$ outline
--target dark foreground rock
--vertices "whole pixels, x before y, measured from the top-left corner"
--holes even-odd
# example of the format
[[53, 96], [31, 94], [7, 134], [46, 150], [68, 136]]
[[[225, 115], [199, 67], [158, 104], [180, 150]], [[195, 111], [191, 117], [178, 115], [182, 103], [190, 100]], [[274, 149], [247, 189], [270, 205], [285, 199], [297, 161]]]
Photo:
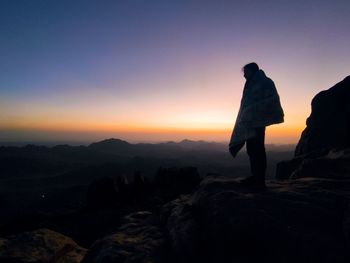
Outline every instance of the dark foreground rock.
[[350, 180], [301, 179], [290, 182], [270, 182], [267, 190], [255, 192], [241, 186], [236, 180], [223, 177], [210, 177], [204, 179], [196, 192], [186, 198], [172, 202], [173, 206], [170, 213], [165, 209], [168, 216], [166, 226], [169, 235], [173, 256], [178, 262], [349, 262], [350, 210], [349, 212]]
[[86, 253], [87, 250], [77, 245], [72, 239], [54, 231], [47, 229], [39, 229], [34, 231], [21, 233], [4, 238], [0, 238], [0, 262], [33, 263], [31, 262], [40, 263], [52, 262], [59, 263], [76, 263], [80, 262]]
[[125, 218], [125, 224], [115, 233], [96, 241], [91, 247], [82, 262], [83, 263], [99, 263], [116, 262], [120, 263], [127, 262], [166, 262], [166, 244], [163, 231], [154, 223], [155, 219], [151, 212], [145, 211], [141, 211], [130, 215]]
[[0, 262], [63, 262], [102, 263], [126, 262], [130, 263], [149, 262], [185, 263], [192, 262], [214, 263], [219, 262], [263, 262], [276, 263], [285, 262], [290, 263], [294, 262], [341, 263], [350, 262], [350, 181], [348, 177], [337, 179], [305, 177], [286, 181], [267, 181], [268, 189], [256, 191], [241, 185], [236, 179], [215, 175], [207, 175], [193, 193], [183, 195], [163, 205], [161, 209], [156, 211], [141, 211], [132, 213], [122, 219], [121, 226], [98, 239], [89, 247], [87, 253], [72, 240], [58, 233], [45, 229], [0, 239]]
[[182, 196], [164, 205], [158, 214], [145, 211], [131, 214], [124, 219], [125, 223], [115, 232], [95, 242], [90, 248], [82, 262], [86, 263], [95, 262], [197, 262], [211, 263], [218, 262], [322, 262], [350, 262], [350, 179], [303, 178], [286, 181], [269, 181], [267, 189], [256, 191], [241, 185], [236, 179], [215, 175], [205, 177], [194, 193]]

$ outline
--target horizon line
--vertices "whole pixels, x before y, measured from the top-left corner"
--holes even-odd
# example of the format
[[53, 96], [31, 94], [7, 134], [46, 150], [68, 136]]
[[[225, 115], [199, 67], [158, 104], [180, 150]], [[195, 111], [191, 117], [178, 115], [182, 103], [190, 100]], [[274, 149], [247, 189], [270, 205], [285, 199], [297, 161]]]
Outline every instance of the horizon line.
[[[179, 140], [127, 140], [114, 137], [109, 137], [111, 138], [107, 138], [100, 140], [49, 140], [51, 139], [43, 140], [10, 140], [8, 141], [0, 139], [0, 146], [24, 146], [28, 145], [43, 146], [56, 146], [60, 145], [79, 146], [79, 145], [84, 146], [109, 140], [120, 140], [126, 142], [130, 144], [151, 144], [174, 143], [180, 143], [185, 141], [194, 142], [210, 143], [223, 144], [228, 144], [230, 140], [202, 140], [204, 139], [195, 140], [186, 138]], [[265, 146], [290, 146], [295, 145], [298, 143], [266, 143]]]

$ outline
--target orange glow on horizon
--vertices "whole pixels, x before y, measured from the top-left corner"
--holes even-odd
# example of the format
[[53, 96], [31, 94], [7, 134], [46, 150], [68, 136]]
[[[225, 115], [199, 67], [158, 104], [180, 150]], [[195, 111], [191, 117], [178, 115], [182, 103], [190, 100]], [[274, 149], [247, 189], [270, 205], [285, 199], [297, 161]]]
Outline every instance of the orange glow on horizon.
[[[6, 102], [0, 106], [6, 114], [0, 115], [0, 139], [4, 141], [19, 140], [44, 137], [48, 140], [59, 138], [71, 141], [83, 138], [91, 141], [113, 137], [133, 141], [157, 141], [190, 139], [194, 140], [229, 141], [238, 111], [244, 83], [241, 72], [231, 71], [229, 67], [203, 67], [201, 73], [195, 70], [176, 77], [134, 80], [127, 83], [128, 93], [120, 94], [112, 87], [71, 87], [61, 94], [46, 94], [33, 100], [29, 100], [25, 97], [20, 98], [16, 105]], [[268, 127], [266, 134], [266, 143], [288, 144], [297, 142], [304, 127], [305, 120], [310, 111], [309, 103], [314, 95], [314, 91], [302, 95], [304, 100], [300, 99], [301, 94], [293, 91], [293, 83], [274, 73], [273, 78], [278, 88], [285, 114], [285, 123]], [[137, 92], [135, 86], [142, 91], [142, 96]]]
[[[223, 141], [229, 141], [234, 124], [207, 125], [197, 125], [159, 126], [153, 125], [146, 123], [130, 123], [110, 124], [101, 122], [93, 124], [88, 122], [83, 123], [65, 122], [64, 124], [52, 122], [43, 124], [34, 122], [25, 124], [23, 123], [15, 125], [5, 126], [1, 127], [2, 130], [21, 130], [35, 132], [46, 133], [71, 134], [66, 138], [74, 139], [79, 138], [79, 134], [89, 134], [96, 138], [111, 137], [122, 137], [128, 140], [135, 141], [173, 140], [189, 139], [198, 140]], [[297, 142], [304, 127], [302, 126], [281, 124], [283, 125], [274, 125], [267, 127], [266, 134], [266, 143], [288, 144]]]

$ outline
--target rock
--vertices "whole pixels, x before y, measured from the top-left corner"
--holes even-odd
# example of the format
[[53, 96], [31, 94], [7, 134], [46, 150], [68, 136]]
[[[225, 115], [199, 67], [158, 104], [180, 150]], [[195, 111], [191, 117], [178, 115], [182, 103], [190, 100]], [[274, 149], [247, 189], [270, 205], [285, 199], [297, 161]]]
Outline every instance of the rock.
[[[324, 157], [329, 153], [329, 149], [320, 149], [322, 150], [317, 150], [307, 154], [307, 155], [302, 156], [298, 156], [290, 160], [282, 161], [276, 164], [276, 178], [279, 179], [290, 179], [293, 173], [298, 169], [306, 162], [310, 160], [317, 159]], [[312, 174], [312, 176], [318, 177], [316, 171], [316, 169]], [[326, 177], [324, 176], [319, 176], [322, 177]]]
[[278, 182], [268, 183], [268, 189], [264, 191], [253, 192], [248, 188], [244, 188], [234, 179], [223, 177], [212, 177], [208, 176], [202, 182], [198, 190], [191, 196], [177, 203], [173, 208], [167, 224], [173, 256], [179, 262], [344, 262], [348, 262], [349, 256], [349, 226], [349, 214], [350, 180], [342, 181], [318, 179], [297, 179], [290, 182]]
[[169, 205], [166, 205], [163, 210], [163, 217], [164, 213], [168, 212], [167, 224], [166, 226], [171, 243], [171, 250], [172, 250], [175, 262], [197, 262], [200, 258], [201, 252], [199, 226], [196, 219], [195, 214], [194, 207], [188, 197], [181, 197], [173, 201], [170, 205], [173, 209], [166, 211], [169, 207]]
[[276, 174], [276, 178], [281, 179], [307, 177], [340, 178], [349, 177], [349, 167], [347, 163], [349, 160], [347, 152], [350, 147], [350, 75], [342, 81], [338, 83], [330, 89], [318, 93], [312, 100], [312, 112], [306, 122], [307, 126], [303, 132], [295, 150], [295, 158], [289, 161], [284, 161], [277, 164]]
[[165, 262], [164, 258], [167, 251], [165, 247], [165, 238], [162, 230], [153, 222], [154, 220], [152, 213], [147, 211], [141, 211], [129, 215], [124, 218], [125, 223], [121, 226], [117, 232], [94, 242], [88, 251], [81, 263], [90, 263], [126, 262], [130, 263], [135, 262]]
[[326, 149], [330, 150], [330, 149], [339, 147], [343, 148], [350, 147], [350, 75], [342, 81], [338, 83], [330, 89], [320, 92], [313, 98], [311, 106], [312, 106], [312, 112], [306, 122], [307, 126], [303, 132], [295, 151], [295, 156], [301, 156], [317, 150]]
[[113, 179], [109, 177], [105, 176], [94, 181], [89, 185], [87, 196], [87, 206], [90, 208], [102, 208], [110, 206], [114, 204], [116, 200], [116, 192]]
[[29, 232], [26, 232], [4, 238], [0, 238], [0, 262], [10, 262], [23, 263], [30, 262], [43, 263], [47, 262], [64, 263], [76, 263], [80, 262], [86, 253], [86, 249], [79, 246], [70, 238], [48, 229], [40, 229]]
[[[255, 191], [248, 187], [244, 187], [235, 179], [218, 175], [207, 175], [193, 193], [181, 196], [164, 205], [159, 213], [146, 211], [137, 212], [124, 217], [122, 225], [116, 232], [94, 242], [81, 263], [100, 262], [169, 262], [174, 263], [201, 262], [205, 263], [222, 262], [288, 262], [311, 262], [324, 263], [329, 262], [344, 263], [350, 261], [350, 179], [301, 178], [288, 181], [268, 181], [266, 190]], [[330, 155], [334, 158], [341, 153], [334, 153]]]
[[297, 168], [291, 174], [290, 178], [315, 177], [325, 178], [342, 179], [350, 179], [350, 148], [343, 150], [331, 150], [326, 156], [322, 156], [317, 158], [307, 158], [303, 159]]

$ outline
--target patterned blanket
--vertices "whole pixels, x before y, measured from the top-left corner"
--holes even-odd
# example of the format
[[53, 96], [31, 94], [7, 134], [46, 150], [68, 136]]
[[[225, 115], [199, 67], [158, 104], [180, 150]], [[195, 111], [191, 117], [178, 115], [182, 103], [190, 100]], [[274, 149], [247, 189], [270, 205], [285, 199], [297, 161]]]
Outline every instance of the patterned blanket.
[[284, 122], [284, 113], [280, 103], [280, 99], [273, 81], [265, 75], [264, 70], [258, 70], [250, 80], [246, 81], [239, 111], [234, 128], [232, 132], [231, 138], [229, 146], [231, 147], [235, 145], [240, 144], [250, 138], [255, 136], [255, 127], [261, 127]]

